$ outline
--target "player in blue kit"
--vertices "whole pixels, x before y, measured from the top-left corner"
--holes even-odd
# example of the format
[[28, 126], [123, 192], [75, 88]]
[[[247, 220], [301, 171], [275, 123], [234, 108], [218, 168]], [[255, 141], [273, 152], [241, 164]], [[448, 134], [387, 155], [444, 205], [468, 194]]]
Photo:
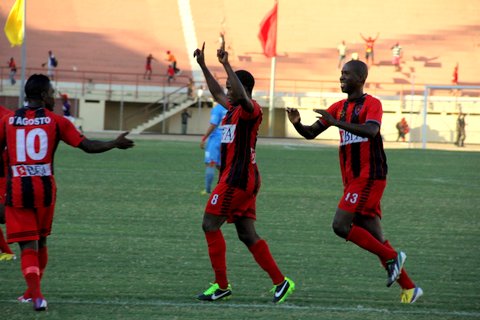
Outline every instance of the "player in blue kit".
[[205, 149], [205, 162], [206, 166], [205, 177], [205, 189], [201, 193], [204, 195], [211, 193], [211, 187], [215, 174], [215, 168], [219, 169], [221, 164], [220, 151], [222, 136], [222, 130], [221, 123], [227, 111], [223, 106], [217, 103], [212, 109], [210, 115], [210, 124], [200, 144], [200, 148]]

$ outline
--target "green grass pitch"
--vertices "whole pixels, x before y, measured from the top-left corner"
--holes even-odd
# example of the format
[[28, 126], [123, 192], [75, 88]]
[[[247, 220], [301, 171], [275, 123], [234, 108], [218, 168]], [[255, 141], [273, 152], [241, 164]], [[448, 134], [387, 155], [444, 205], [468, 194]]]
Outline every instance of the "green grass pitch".
[[407, 253], [406, 267], [414, 281], [424, 289], [425, 295], [414, 305], [399, 304], [399, 286], [385, 287], [386, 276], [375, 256], [335, 236], [331, 229], [331, 221], [342, 188], [336, 148], [293, 145], [284, 146], [260, 144], [257, 148], [257, 158], [263, 181], [257, 204], [257, 231], [267, 242], [282, 271], [296, 282], [297, 290], [284, 305], [272, 306], [271, 280], [255, 263], [249, 252], [237, 238], [233, 225], [224, 225], [223, 230], [227, 242], [229, 278], [233, 287], [232, 300], [206, 304], [195, 300], [195, 295], [207, 288], [213, 278], [201, 225], [206, 198], [200, 195], [204, 178], [203, 153], [196, 142], [137, 140], [134, 150], [117, 150], [98, 155], [89, 155], [61, 144], [57, 153], [55, 171], [59, 187], [53, 233], [49, 238], [49, 262], [43, 281], [43, 291], [49, 303], [48, 312], [36, 314], [30, 306], [15, 301], [25, 288], [18, 261], [0, 263], [0, 319], [9, 319], [335, 319], [480, 319], [479, 242], [480, 234], [480, 153], [386, 149], [390, 169], [388, 185], [382, 202], [384, 233], [395, 247]]

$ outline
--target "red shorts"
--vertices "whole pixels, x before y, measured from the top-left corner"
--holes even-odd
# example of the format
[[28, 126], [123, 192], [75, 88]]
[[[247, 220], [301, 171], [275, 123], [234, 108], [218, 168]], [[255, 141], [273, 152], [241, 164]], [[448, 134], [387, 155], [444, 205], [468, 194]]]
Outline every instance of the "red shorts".
[[237, 188], [231, 187], [224, 183], [219, 183], [212, 192], [210, 196], [205, 209], [205, 213], [220, 216], [227, 216], [227, 223], [232, 223], [239, 218], [248, 218], [256, 220], [256, 194], [242, 190]]
[[374, 216], [382, 217], [381, 207], [380, 204], [383, 193], [386, 186], [386, 180], [375, 180], [364, 178], [357, 178], [348, 183], [344, 188], [344, 193], [338, 205], [339, 208], [345, 211], [374, 217]]
[[152, 66], [147, 64], [146, 66], [145, 64], [145, 70], [148, 71], [152, 71]]
[[6, 227], [8, 243], [37, 240], [38, 240], [42, 237], [50, 236], [54, 213], [54, 205], [48, 207], [32, 208], [10, 207], [5, 207], [6, 219]]

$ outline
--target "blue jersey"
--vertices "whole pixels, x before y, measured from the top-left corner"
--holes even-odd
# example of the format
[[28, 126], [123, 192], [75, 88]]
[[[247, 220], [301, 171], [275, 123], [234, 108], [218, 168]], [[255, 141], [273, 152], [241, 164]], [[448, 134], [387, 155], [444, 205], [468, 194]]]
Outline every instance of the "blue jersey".
[[216, 139], [221, 138], [222, 133], [222, 129], [221, 125], [222, 121], [225, 116], [228, 110], [221, 105], [217, 103], [212, 109], [210, 116], [210, 124], [216, 125], [216, 129], [210, 134], [209, 139]]
[[220, 150], [222, 135], [223, 130], [221, 125], [223, 120], [228, 110], [219, 104], [216, 104], [212, 109], [210, 116], [210, 124], [216, 125], [216, 127], [209, 136], [205, 150], [205, 163], [210, 163], [212, 162], [220, 166]]

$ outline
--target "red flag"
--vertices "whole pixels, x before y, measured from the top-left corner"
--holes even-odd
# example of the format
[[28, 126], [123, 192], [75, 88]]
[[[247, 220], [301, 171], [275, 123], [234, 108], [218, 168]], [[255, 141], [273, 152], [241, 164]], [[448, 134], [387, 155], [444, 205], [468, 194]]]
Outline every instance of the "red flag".
[[275, 0], [275, 4], [272, 10], [267, 14], [263, 20], [260, 25], [260, 30], [258, 36], [262, 46], [264, 53], [266, 57], [275, 57], [276, 55], [277, 26], [277, 12], [278, 4]]

